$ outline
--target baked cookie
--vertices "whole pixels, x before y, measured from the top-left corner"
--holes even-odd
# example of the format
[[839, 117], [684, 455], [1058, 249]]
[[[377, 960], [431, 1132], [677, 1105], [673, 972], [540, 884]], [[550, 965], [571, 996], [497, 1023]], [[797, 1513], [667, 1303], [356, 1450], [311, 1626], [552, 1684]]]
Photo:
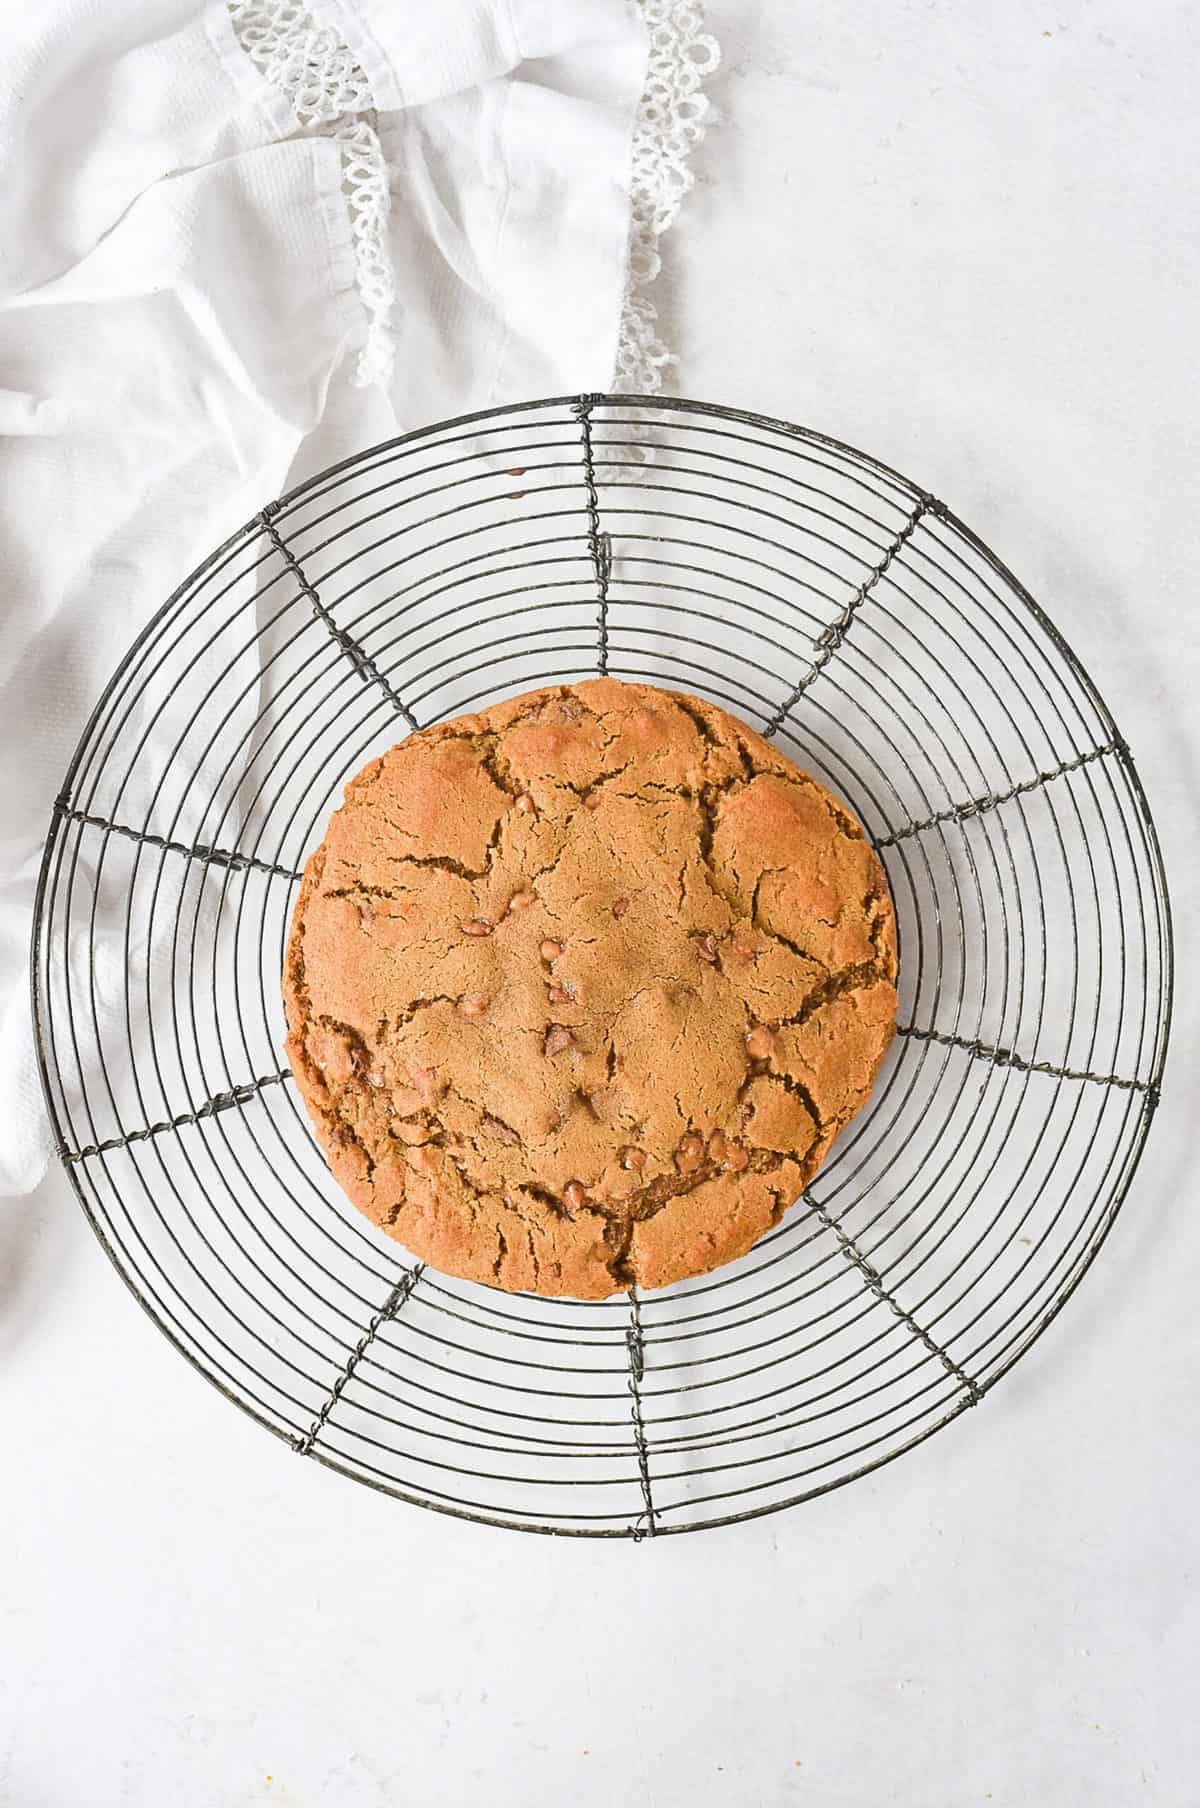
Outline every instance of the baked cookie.
[[604, 679], [534, 692], [413, 735], [355, 776], [306, 870], [295, 908], [284, 974], [288, 1058], [332, 1170], [356, 1207], [416, 1255], [447, 1273], [511, 1290], [592, 1298], [696, 1275], [744, 1253], [794, 1202], [868, 1093], [895, 1027], [895, 921], [882, 866], [847, 809], [761, 737], [709, 703], [649, 687]]

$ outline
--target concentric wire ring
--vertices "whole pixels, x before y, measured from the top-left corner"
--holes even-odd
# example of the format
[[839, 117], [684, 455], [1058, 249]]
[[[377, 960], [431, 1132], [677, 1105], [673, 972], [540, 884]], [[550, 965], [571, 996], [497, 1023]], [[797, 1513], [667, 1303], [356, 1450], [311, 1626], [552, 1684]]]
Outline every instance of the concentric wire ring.
[[[1171, 1008], [1171, 925], [1161, 853], [1134, 763], [1099, 695], [1060, 635], [1008, 571], [942, 504], [860, 452], [789, 424], [695, 402], [585, 395], [489, 411], [404, 436], [332, 468], [266, 508], [195, 571], [137, 638], [99, 702], [72, 761], [51, 824], [35, 909], [34, 1010], [44, 1083], [61, 1155], [92, 1224], [137, 1298], [200, 1372], [298, 1451], [410, 1501], [520, 1530], [638, 1538], [728, 1523], [798, 1502], [877, 1467], [978, 1403], [1055, 1316], [1094, 1257], [1129, 1186], [1159, 1094]], [[327, 1172], [282, 1062], [281, 956], [299, 874], [349, 776], [410, 729], [536, 686], [604, 672], [706, 695], [762, 730], [854, 807], [886, 861], [901, 931], [901, 1029], [873, 1096], [801, 1202], [742, 1260], [696, 1281], [596, 1305], [499, 1293], [416, 1265], [349, 1207]]]

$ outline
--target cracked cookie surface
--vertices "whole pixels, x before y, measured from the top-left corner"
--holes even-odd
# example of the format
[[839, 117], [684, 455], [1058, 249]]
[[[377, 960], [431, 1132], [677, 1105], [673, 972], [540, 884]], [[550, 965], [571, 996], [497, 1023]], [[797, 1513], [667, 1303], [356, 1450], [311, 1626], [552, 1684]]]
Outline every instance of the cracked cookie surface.
[[696, 1275], [744, 1253], [793, 1203], [866, 1098], [895, 1027], [896, 922], [882, 867], [854, 818], [833, 796], [749, 728], [707, 702], [650, 687], [603, 679], [528, 694], [412, 735], [354, 777], [308, 865], [295, 908], [284, 973], [288, 1057], [331, 1169], [354, 1204], [416, 1255], [448, 1273], [512, 1290], [590, 1298]]

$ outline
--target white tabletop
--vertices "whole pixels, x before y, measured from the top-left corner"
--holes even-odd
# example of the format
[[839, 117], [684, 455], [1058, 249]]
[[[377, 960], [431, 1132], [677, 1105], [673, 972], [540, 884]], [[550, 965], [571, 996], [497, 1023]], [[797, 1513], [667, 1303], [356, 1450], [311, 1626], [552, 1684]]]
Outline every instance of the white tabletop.
[[1175, 912], [1179, 978], [1172, 1061], [1145, 1160], [1103, 1255], [1059, 1321], [979, 1409], [876, 1475], [789, 1513], [719, 1532], [632, 1546], [519, 1537], [420, 1513], [291, 1456], [190, 1371], [124, 1292], [60, 1177], [0, 1212], [0, 1369], [6, 1451], [0, 1501], [0, 1801], [24, 1808], [337, 1804], [337, 1808], [646, 1804], [648, 1808], [807, 1803], [823, 1808], [1186, 1805], [1200, 1801], [1197, 1553], [1200, 1213], [1190, 1157], [1198, 1044], [1197, 794], [1199, 789], [1195, 322], [1200, 246], [1188, 197], [1200, 23], [1187, 8], [1116, 0], [1048, 7], [719, 3], [709, 10], [726, 59], [710, 90], [723, 118], [700, 154], [699, 185], [671, 242], [659, 297], [688, 393], [797, 419], [870, 450], [940, 496], [1009, 562], [1080, 651], [1134, 750], [1164, 842]]

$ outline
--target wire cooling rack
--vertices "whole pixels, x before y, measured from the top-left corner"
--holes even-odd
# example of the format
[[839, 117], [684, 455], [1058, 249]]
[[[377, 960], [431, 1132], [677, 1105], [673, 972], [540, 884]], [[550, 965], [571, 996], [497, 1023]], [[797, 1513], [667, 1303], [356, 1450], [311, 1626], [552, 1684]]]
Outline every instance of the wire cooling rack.
[[[809, 430], [695, 402], [586, 395], [487, 412], [411, 434], [336, 466], [265, 509], [196, 570], [136, 640], [94, 711], [55, 807], [38, 893], [33, 1008], [59, 1151], [99, 1237], [140, 1302], [199, 1371], [298, 1452], [419, 1505], [523, 1530], [640, 1538], [729, 1523], [798, 1502], [878, 1467], [977, 1404], [1056, 1316], [1100, 1247], [1131, 1180], [1158, 1098], [1171, 1006], [1171, 936], [1163, 866], [1140, 778], [1107, 709], [1065, 641], [1003, 565], [939, 502], [875, 460]], [[409, 730], [527, 688], [605, 672], [701, 693], [770, 735], [857, 811], [887, 866], [901, 934], [900, 1030], [871, 1100], [804, 1197], [748, 1256], [704, 1278], [597, 1304], [507, 1295], [416, 1264], [352, 1210], [330, 1178], [283, 1062], [279, 970], [299, 873], [351, 774]]]

